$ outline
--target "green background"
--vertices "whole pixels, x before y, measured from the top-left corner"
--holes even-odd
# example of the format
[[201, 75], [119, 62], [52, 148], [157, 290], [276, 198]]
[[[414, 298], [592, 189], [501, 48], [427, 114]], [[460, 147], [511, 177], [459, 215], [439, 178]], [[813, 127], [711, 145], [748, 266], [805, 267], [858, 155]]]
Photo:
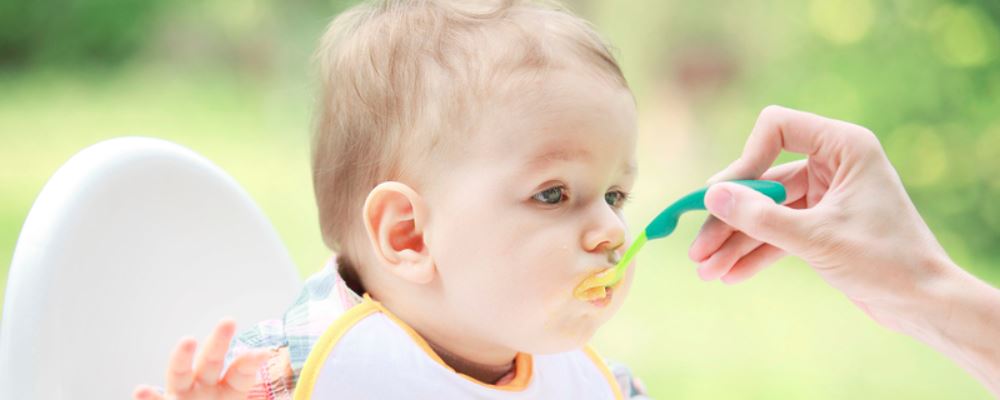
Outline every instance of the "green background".
[[[780, 104], [862, 124], [877, 133], [921, 213], [956, 262], [994, 284], [1000, 281], [1000, 82], [1000, 7], [993, 1], [866, 0], [676, 1], [589, 1], [569, 2], [571, 8], [592, 21], [613, 44], [640, 105], [640, 177], [627, 217], [633, 227], [645, 225], [663, 205], [695, 188], [737, 156], [758, 112], [767, 104]], [[103, 139], [127, 135], [159, 136], [189, 147], [217, 163], [243, 185], [273, 222], [304, 276], [318, 269], [328, 255], [319, 238], [308, 167], [308, 135], [315, 86], [309, 56], [328, 19], [349, 2], [292, 0], [126, 1], [17, 0], [0, 3], [0, 264], [0, 287], [4, 286], [17, 236], [33, 200], [51, 174], [76, 151]], [[704, 215], [686, 215], [674, 236], [650, 244], [638, 258], [640, 269], [632, 294], [622, 311], [598, 334], [594, 344], [603, 355], [626, 363], [639, 375], [655, 398], [905, 398], [910, 399], [989, 398], [987, 391], [953, 363], [916, 341], [878, 327], [798, 260], [785, 259], [745, 284], [701, 283], [685, 253]]]

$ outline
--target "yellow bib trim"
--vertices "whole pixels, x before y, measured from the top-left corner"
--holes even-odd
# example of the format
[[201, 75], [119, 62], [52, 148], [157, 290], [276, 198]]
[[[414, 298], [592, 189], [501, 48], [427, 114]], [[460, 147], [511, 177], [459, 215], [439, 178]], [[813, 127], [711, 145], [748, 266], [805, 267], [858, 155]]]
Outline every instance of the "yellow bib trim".
[[418, 346], [430, 357], [436, 362], [450, 371], [473, 383], [493, 390], [512, 391], [521, 391], [527, 388], [532, 376], [532, 355], [518, 352], [515, 356], [515, 376], [510, 383], [503, 385], [495, 385], [485, 383], [467, 375], [457, 372], [443, 361], [440, 357], [416, 331], [385, 308], [380, 303], [373, 300], [366, 293], [365, 300], [371, 302], [385, 315], [392, 321], [405, 331]]
[[364, 301], [349, 309], [334, 322], [322, 335], [308, 355], [293, 393], [294, 400], [309, 400], [313, 391], [319, 373], [323, 364], [336, 344], [351, 327], [366, 317], [378, 311], [372, 302]]
[[[308, 355], [293, 393], [294, 400], [310, 400], [315, 384], [323, 365], [341, 338], [355, 325], [372, 314], [381, 313], [406, 332], [414, 342], [433, 360], [450, 371], [473, 383], [489, 389], [514, 392], [526, 389], [532, 378], [533, 361], [531, 354], [517, 353], [515, 357], [515, 378], [509, 383], [501, 386], [484, 383], [467, 375], [459, 373], [445, 363], [416, 331], [366, 294], [362, 302], [350, 308], [342, 315], [324, 332]], [[617, 400], [624, 399], [614, 377], [603, 360], [590, 346], [586, 346], [583, 350], [605, 378], [610, 386]]]
[[606, 363], [590, 345], [586, 345], [583, 350], [605, 378], [612, 389], [616, 400], [623, 400], [623, 395], [617, 381], [612, 373], [608, 368]]

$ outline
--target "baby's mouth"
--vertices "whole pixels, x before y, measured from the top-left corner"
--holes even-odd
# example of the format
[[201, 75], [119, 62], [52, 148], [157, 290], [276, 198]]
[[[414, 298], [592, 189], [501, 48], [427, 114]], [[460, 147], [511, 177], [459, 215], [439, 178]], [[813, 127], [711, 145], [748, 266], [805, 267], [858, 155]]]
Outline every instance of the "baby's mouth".
[[576, 287], [574, 291], [574, 296], [578, 299], [585, 301], [593, 301], [602, 299], [607, 297], [610, 298], [610, 293], [613, 288], [620, 285], [621, 279], [615, 276], [619, 273], [614, 266], [604, 270], [596, 274], [589, 277]]
[[608, 305], [612, 300], [614, 289], [619, 285], [615, 285], [610, 287], [601, 287], [605, 290], [603, 295], [589, 300], [590, 303], [596, 306], [600, 307], [604, 307]]
[[611, 297], [611, 289], [619, 283], [621, 279], [616, 279], [616, 272], [615, 267], [620, 260], [620, 256], [616, 250], [608, 253], [608, 261], [613, 266], [589, 277], [576, 287], [574, 291], [574, 297], [581, 300], [592, 302]]
[[597, 286], [582, 291], [578, 291], [575, 295], [578, 299], [586, 301], [594, 301], [602, 299], [608, 297], [611, 287], [607, 286]]

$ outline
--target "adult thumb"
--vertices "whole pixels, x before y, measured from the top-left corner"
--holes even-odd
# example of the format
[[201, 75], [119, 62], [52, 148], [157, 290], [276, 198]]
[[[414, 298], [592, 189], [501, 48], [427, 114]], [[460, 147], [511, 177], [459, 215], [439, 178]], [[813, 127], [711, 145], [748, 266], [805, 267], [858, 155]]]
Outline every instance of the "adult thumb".
[[809, 236], [805, 229], [805, 217], [802, 212], [776, 203], [765, 195], [745, 186], [732, 183], [723, 182], [711, 185], [705, 196], [706, 209], [713, 215], [727, 224], [753, 238], [770, 244], [794, 254], [806, 246]]

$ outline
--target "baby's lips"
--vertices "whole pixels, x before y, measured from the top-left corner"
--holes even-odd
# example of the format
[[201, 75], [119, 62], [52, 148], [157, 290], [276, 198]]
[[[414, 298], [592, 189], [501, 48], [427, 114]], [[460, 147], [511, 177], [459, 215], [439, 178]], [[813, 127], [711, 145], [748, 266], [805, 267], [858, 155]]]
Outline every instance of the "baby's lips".
[[575, 291], [574, 295], [577, 299], [585, 301], [590, 301], [602, 298], [606, 296], [606, 286], [589, 286], [591, 287], [580, 285]]
[[574, 296], [579, 299], [587, 301], [602, 298], [606, 295], [606, 288], [614, 278], [614, 268], [609, 268], [600, 272], [585, 279], [574, 291]]
[[606, 286], [598, 286], [587, 290], [584, 294], [587, 300], [589, 301], [601, 299], [607, 296], [607, 290], [608, 290]]

